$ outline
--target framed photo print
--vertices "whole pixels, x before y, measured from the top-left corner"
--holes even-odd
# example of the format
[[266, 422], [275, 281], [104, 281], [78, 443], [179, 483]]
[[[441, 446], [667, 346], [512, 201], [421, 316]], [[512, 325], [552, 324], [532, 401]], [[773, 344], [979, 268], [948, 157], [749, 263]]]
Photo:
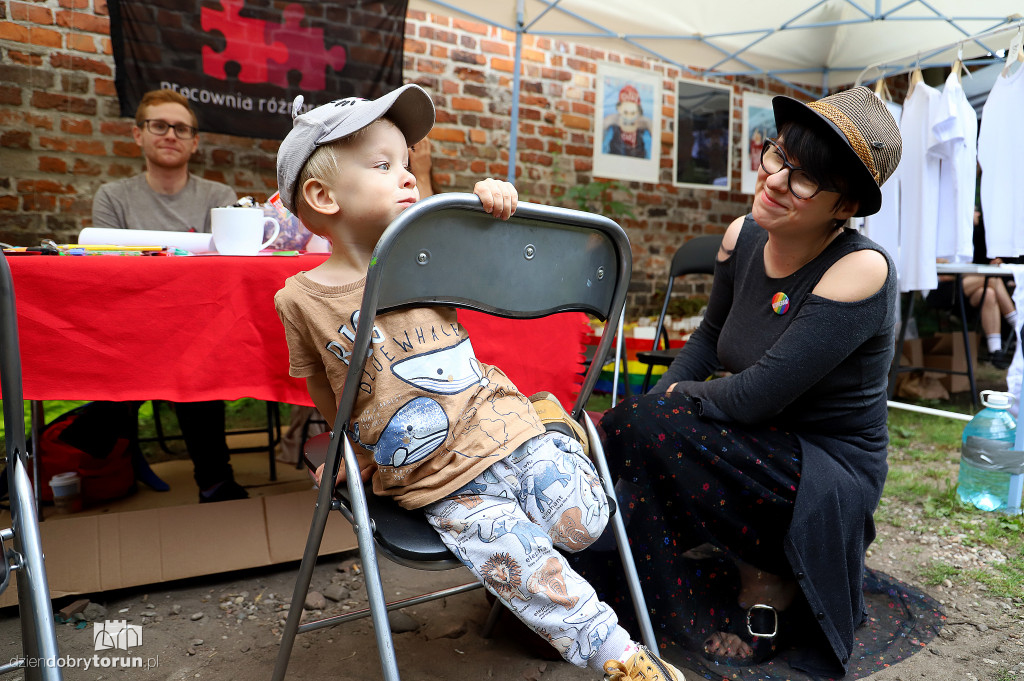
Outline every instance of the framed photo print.
[[631, 181], [658, 182], [660, 165], [661, 91], [659, 74], [603, 63], [599, 63], [597, 71], [597, 98], [595, 120], [595, 142], [593, 156], [593, 172], [595, 176]]
[[777, 137], [777, 131], [770, 95], [747, 92], [743, 94], [743, 109], [741, 151], [741, 192], [748, 194], [754, 193], [761, 152], [765, 139]]
[[709, 189], [730, 189], [729, 177], [731, 166], [731, 124], [732, 90], [730, 86], [685, 80], [679, 80], [677, 85], [676, 128], [676, 145], [673, 176], [674, 184]]

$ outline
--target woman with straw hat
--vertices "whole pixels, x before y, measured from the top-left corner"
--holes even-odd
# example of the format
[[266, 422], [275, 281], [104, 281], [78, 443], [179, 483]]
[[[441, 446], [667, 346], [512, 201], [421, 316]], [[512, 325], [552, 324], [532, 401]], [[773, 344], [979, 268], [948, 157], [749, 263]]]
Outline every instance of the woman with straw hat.
[[[896, 269], [884, 250], [846, 225], [849, 218], [878, 212], [882, 198], [879, 188], [899, 163], [901, 144], [898, 126], [878, 96], [859, 86], [808, 104], [777, 96], [773, 103], [779, 137], [764, 143], [751, 214], [733, 221], [724, 234], [705, 319], [651, 393], [621, 402], [601, 420], [614, 473], [624, 482], [630, 535], [654, 617], [666, 639], [696, 646], [717, 663], [744, 665], [760, 663], [794, 642], [802, 653], [788, 657], [791, 666], [841, 677], [851, 656], [855, 630], [865, 616], [862, 589], [864, 551], [874, 537], [873, 516], [887, 472], [887, 373], [894, 350]], [[727, 376], [705, 380], [722, 367]]]

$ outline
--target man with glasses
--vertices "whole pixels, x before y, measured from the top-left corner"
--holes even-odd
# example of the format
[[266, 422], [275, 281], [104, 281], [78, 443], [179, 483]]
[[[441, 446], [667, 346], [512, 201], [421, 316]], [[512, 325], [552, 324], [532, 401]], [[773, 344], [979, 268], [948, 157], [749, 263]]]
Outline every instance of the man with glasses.
[[94, 227], [210, 232], [210, 208], [233, 205], [237, 199], [236, 191], [224, 184], [204, 179], [189, 172], [188, 162], [198, 148], [199, 140], [196, 116], [183, 96], [170, 89], [147, 91], [138, 107], [132, 132], [135, 143], [140, 147], [145, 163], [145, 173], [102, 185], [94, 198], [92, 217]]
[[[189, 172], [188, 164], [199, 143], [197, 119], [184, 96], [171, 90], [164, 89], [147, 92], [138, 106], [132, 133], [145, 161], [145, 173], [102, 185], [94, 198], [92, 215], [94, 227], [210, 232], [210, 208], [234, 205], [237, 193], [225, 184], [204, 179]], [[193, 462], [195, 479], [200, 491], [200, 503], [246, 498], [249, 494], [234, 480], [225, 435], [225, 409], [222, 401], [176, 403], [174, 407], [189, 454]]]

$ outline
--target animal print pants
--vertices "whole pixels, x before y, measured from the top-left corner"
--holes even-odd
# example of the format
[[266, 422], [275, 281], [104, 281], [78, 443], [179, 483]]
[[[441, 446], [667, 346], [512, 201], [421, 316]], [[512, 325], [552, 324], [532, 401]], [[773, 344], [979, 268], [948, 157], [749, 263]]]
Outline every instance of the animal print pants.
[[573, 553], [587, 547], [599, 537], [608, 522], [608, 502], [593, 464], [583, 456], [579, 443], [561, 434], [550, 433], [530, 439], [504, 460], [496, 463], [459, 491], [424, 508], [427, 518], [447, 545], [503, 604], [531, 628], [551, 643], [567, 661], [583, 668], [612, 634], [628, 643], [628, 635], [617, 626], [618, 618], [611, 608], [599, 600], [590, 584], [568, 566], [556, 547]]

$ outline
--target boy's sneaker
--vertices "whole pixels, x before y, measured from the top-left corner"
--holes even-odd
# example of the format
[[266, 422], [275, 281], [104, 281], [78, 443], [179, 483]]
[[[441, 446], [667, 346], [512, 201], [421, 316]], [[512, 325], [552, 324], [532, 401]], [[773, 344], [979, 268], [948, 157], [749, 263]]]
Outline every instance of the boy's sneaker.
[[644, 646], [640, 646], [639, 650], [624, 664], [617, 660], [609, 660], [604, 665], [605, 681], [682, 681], [686, 678], [682, 672], [653, 654]]

